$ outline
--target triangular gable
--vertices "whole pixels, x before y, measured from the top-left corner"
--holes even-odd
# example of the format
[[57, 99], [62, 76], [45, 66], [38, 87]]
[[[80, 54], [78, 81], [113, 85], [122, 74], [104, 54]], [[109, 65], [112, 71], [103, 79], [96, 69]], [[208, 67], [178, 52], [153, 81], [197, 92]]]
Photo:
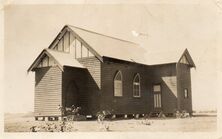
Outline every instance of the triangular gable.
[[188, 64], [189, 65], [190, 64], [187, 59], [185, 55], [183, 55], [180, 60], [179, 62], [184, 64]]
[[45, 67], [53, 66], [57, 65], [57, 62], [54, 60], [55, 59], [50, 56], [48, 56], [48, 53], [47, 55], [46, 53], [44, 57], [43, 55], [40, 61], [37, 65], [38, 68]]
[[94, 53], [96, 57], [102, 61], [103, 59], [101, 58], [105, 57], [108, 58], [112, 58], [127, 61], [137, 63], [144, 64], [144, 55], [146, 52], [146, 50], [144, 48], [133, 42], [128, 41], [110, 36], [99, 33], [93, 31], [85, 30], [85, 29], [74, 26], [69, 25], [68, 27], [82, 39], [86, 45], [94, 50]]
[[[50, 45], [49, 48], [50, 49], [54, 49], [59, 51], [68, 52], [72, 53], [72, 51], [74, 56], [75, 55], [75, 58], [79, 58], [76, 55], [78, 55], [81, 51], [81, 58], [82, 56], [82, 55], [95, 56], [100, 60], [102, 61], [102, 57], [82, 38], [76, 33], [68, 26], [67, 25], [63, 27], [63, 28]], [[70, 43], [69, 44], [67, 47], [66, 42]], [[63, 45], [63, 48], [61, 48], [61, 45]], [[75, 52], [73, 52], [74, 50]], [[75, 47], [72, 47], [73, 46]]]
[[192, 59], [192, 58], [189, 53], [187, 49], [186, 48], [179, 60], [179, 63], [187, 64], [191, 66], [192, 67], [196, 67]]
[[[76, 57], [76, 49], [74, 53], [71, 53], [71, 42], [69, 42], [69, 48], [66, 49], [67, 46], [64, 46], [70, 39], [71, 34], [75, 39], [75, 40], [72, 45], [76, 48], [81, 48], [81, 56], [80, 58], [84, 58], [82, 56], [85, 48], [85, 52], [92, 53], [92, 56], [94, 56], [98, 58], [102, 63], [103, 61], [103, 57], [114, 58], [116, 59], [128, 61], [136, 63], [148, 65], [156, 65], [174, 63], [181, 63], [188, 64], [192, 67], [196, 67], [187, 49], [183, 52], [182, 56], [180, 55], [182, 52], [171, 53], [167, 51], [165, 55], [163, 55], [158, 52], [153, 54], [149, 52], [150, 53], [146, 53], [146, 52], [143, 48], [136, 44], [132, 42], [127, 41], [105, 35], [90, 31], [80, 28], [73, 26], [67, 25], [63, 27], [63, 28], [50, 45], [48, 50], [52, 50], [61, 51], [59, 47], [61, 45], [65, 48], [62, 48], [63, 53], [68, 53], [72, 55], [74, 54], [75, 56], [70, 59], [76, 60], [79, 57]], [[75, 43], [79, 42], [79, 44]], [[106, 49], [103, 48], [105, 47]], [[71, 63], [73, 62], [68, 62]]]
[[44, 49], [35, 60], [30, 67], [29, 66], [28, 72], [31, 71], [32, 71], [36, 68], [44, 67], [45, 66], [40, 66], [45, 62], [43, 61], [47, 58], [51, 60], [49, 61], [53, 61], [54, 65], [58, 65], [59, 66], [61, 70], [63, 70], [62, 67], [58, 62], [58, 61], [55, 60], [46, 50], [47, 49]]
[[[54, 51], [55, 50], [44, 49], [35, 60], [31, 66], [29, 67], [28, 72], [31, 71], [32, 71], [36, 68], [41, 67], [53, 66], [57, 65], [63, 72], [63, 67], [66, 66], [81, 68], [86, 68], [82, 66], [77, 60], [73, 59], [71, 55], [66, 53]], [[46, 60], [48, 61], [48, 65], [44, 65], [44, 64]]]
[[72, 34], [73, 35], [74, 35], [76, 39], [82, 43], [83, 45], [84, 46], [95, 56], [101, 61], [103, 61], [102, 56], [94, 49], [80, 36], [74, 31], [69, 27], [67, 25], [67, 27], [70, 31]]
[[144, 64], [144, 61], [145, 57], [144, 57], [146, 50], [138, 45], [136, 43], [120, 39], [106, 35], [91, 31], [81, 28], [69, 25], [66, 25], [61, 31], [54, 41], [53, 42], [49, 47], [49, 49], [53, 49], [55, 46], [57, 44], [67, 31], [71, 33], [78, 41], [80, 41], [83, 46], [87, 49], [96, 57], [102, 62], [103, 62], [103, 57], [113, 58], [136, 63]]

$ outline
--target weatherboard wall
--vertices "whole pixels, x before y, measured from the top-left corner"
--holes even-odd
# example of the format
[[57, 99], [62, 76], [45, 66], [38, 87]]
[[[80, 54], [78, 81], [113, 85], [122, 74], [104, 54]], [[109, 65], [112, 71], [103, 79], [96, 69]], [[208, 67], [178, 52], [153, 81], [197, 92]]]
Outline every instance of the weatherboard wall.
[[62, 81], [62, 73], [61, 69], [57, 66], [51, 66], [53, 67], [48, 67], [36, 68], [35, 71], [35, 89], [34, 106], [34, 110], [35, 116], [61, 116], [61, 113], [59, 109], [58, 110], [58, 105], [61, 105]]
[[[115, 62], [111, 61], [102, 63], [101, 72], [102, 79], [101, 80], [101, 88], [102, 94], [101, 101], [102, 108], [109, 110], [117, 114], [134, 114], [138, 113], [142, 114], [144, 113], [148, 113], [152, 111], [162, 111], [165, 113], [173, 113], [177, 108], [177, 79], [176, 64], [170, 64], [151, 66], [144, 66], [142, 65], [123, 62]], [[122, 83], [123, 85], [123, 96], [119, 97], [114, 96], [114, 79], [115, 75], [119, 69], [122, 73], [123, 79]], [[159, 84], [161, 85], [162, 107], [159, 109], [154, 108], [154, 98], [153, 85]], [[141, 96], [137, 98], [138, 97], [133, 97], [133, 79], [138, 72], [141, 78], [141, 84], [140, 82], [141, 92]]]
[[[165, 113], [173, 113], [177, 108], [177, 82], [176, 67], [176, 63], [174, 64], [167, 64], [161, 65], [151, 66], [151, 81], [153, 85], [158, 84], [162, 85], [161, 86], [161, 97], [162, 108], [160, 109], [154, 109], [153, 107], [153, 111], [161, 110]], [[152, 94], [152, 100], [154, 99]]]
[[87, 73], [86, 71], [87, 79], [87, 84], [84, 84], [85, 88], [89, 89], [88, 90], [88, 108], [90, 114], [96, 114], [100, 109], [100, 105], [101, 87], [101, 78], [102, 80], [101, 71], [101, 61], [94, 56], [89, 57], [81, 58], [77, 59], [83, 66], [87, 68]]
[[[192, 96], [191, 79], [190, 66], [186, 64], [178, 63], [177, 66], [177, 77], [178, 89], [177, 87], [178, 93], [178, 106], [179, 110], [185, 110], [190, 113], [192, 113]], [[184, 90], [187, 89], [188, 91], [188, 98], [185, 98], [184, 94]]]
[[[77, 59], [79, 63], [83, 65], [85, 67], [86, 67], [92, 77], [93, 81], [91, 82], [95, 82], [97, 84], [98, 88], [101, 88], [101, 62], [94, 56], [90, 56], [92, 57], [79, 58]], [[90, 83], [93, 84], [95, 83]]]
[[[103, 63], [102, 62], [101, 69], [101, 93], [102, 91], [101, 98], [101, 109], [105, 110], [109, 110], [112, 114], [140, 114], [149, 113], [152, 109], [152, 102], [151, 98], [152, 94], [151, 89], [151, 82], [150, 73], [146, 66], [145, 68], [144, 66], [132, 63], [127, 63], [119, 61], [119, 62], [114, 61], [110, 60], [112, 61], [107, 61]], [[123, 96], [120, 97], [114, 96], [114, 80], [115, 74], [119, 71], [123, 72], [122, 73], [122, 74]], [[141, 97], [134, 97], [133, 94], [133, 80], [135, 76], [138, 72], [139, 73], [141, 78], [140, 80], [141, 92]]]

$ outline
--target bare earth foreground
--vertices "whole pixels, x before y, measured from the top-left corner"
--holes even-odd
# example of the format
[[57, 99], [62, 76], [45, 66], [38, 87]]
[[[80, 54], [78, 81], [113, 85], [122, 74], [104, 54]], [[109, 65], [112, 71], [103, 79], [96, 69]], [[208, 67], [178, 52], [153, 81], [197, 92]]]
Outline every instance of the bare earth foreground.
[[[208, 115], [202, 116], [204, 115], [200, 116], [197, 116], [189, 118], [182, 119], [168, 118], [163, 119], [153, 118], [147, 121], [151, 124], [149, 125], [144, 124], [143, 125], [144, 121], [141, 117], [141, 119], [126, 119], [109, 121], [105, 121], [105, 124], [109, 126], [109, 131], [115, 131], [119, 132], [126, 131], [146, 131], [151, 132], [149, 131], [160, 132], [174, 132], [178, 131], [185, 132], [212, 132], [216, 131], [217, 124], [217, 120], [216, 115]], [[33, 114], [5, 114], [5, 124], [4, 128], [5, 132], [30, 132], [30, 127], [35, 126], [40, 126], [52, 123], [59, 124], [59, 122], [57, 121], [35, 121], [33, 116], [31, 115]], [[74, 121], [72, 124], [72, 131], [78, 132], [93, 131], [101, 131], [101, 127], [96, 120], [89, 120], [87, 121]]]

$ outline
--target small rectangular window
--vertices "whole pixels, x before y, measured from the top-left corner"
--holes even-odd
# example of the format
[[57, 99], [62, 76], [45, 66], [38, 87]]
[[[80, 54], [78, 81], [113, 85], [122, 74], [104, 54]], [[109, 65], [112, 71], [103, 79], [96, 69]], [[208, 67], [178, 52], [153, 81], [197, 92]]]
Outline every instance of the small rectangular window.
[[188, 89], [184, 89], [184, 98], [188, 98]]
[[137, 73], [134, 78], [133, 83], [133, 96], [136, 97], [140, 97], [140, 75]]
[[153, 91], [156, 92], [160, 92], [161, 90], [161, 89], [160, 85], [154, 85], [153, 87]]

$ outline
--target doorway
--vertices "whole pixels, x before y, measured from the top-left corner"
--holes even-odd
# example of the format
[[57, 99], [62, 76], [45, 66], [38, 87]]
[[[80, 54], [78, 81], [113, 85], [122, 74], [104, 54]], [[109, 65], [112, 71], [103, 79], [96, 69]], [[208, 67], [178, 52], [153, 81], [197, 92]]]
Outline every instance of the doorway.
[[155, 109], [159, 109], [162, 108], [162, 102], [161, 89], [161, 85], [159, 84], [155, 84], [157, 85], [153, 85], [153, 89], [154, 99], [154, 107]]
[[72, 105], [77, 106], [78, 104], [78, 89], [76, 83], [73, 81], [71, 81], [68, 85], [66, 90], [65, 101], [65, 106], [67, 107], [71, 107]]

